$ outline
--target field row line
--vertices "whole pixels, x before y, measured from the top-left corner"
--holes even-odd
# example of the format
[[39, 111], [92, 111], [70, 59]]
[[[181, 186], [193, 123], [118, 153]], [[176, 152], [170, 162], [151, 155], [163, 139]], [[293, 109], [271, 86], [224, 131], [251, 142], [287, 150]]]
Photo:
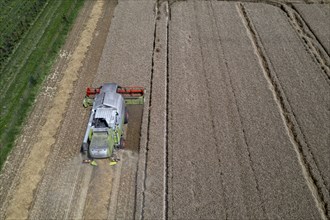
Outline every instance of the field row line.
[[[151, 67], [150, 80], [150, 87], [148, 105], [148, 113], [147, 118], [148, 116], [147, 125], [147, 129], [146, 140], [147, 138], [145, 153], [145, 159], [144, 164], [145, 162], [144, 170], [142, 196], [142, 208], [140, 216], [140, 219], [143, 220], [145, 212], [144, 213], [145, 206], [147, 183], [148, 174], [147, 172], [148, 168], [149, 154], [150, 132], [151, 114], [151, 110], [153, 94], [153, 82], [154, 74], [155, 54], [155, 49], [157, 33], [157, 21], [155, 17], [154, 26], [154, 30], [153, 43]], [[156, 3], [155, 11], [155, 15], [157, 15], [159, 9], [158, 8]]]

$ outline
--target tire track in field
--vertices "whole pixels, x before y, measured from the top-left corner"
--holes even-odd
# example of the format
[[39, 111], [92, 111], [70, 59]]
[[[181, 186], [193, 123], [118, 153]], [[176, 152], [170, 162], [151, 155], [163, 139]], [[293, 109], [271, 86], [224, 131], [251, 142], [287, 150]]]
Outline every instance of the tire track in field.
[[164, 207], [165, 219], [169, 219], [169, 139], [169, 107], [169, 81], [170, 77], [169, 72], [169, 31], [170, 27], [169, 26], [171, 15], [171, 7], [167, 1], [166, 11], [167, 9], [166, 28], [166, 74], [165, 89], [166, 87], [165, 96], [165, 104], [166, 108], [165, 113], [166, 117], [165, 118], [165, 147], [164, 151], [165, 157], [165, 168], [164, 172], [165, 176], [165, 188], [164, 193], [165, 191], [164, 200], [165, 198]]
[[289, 21], [294, 29], [302, 40], [307, 49], [307, 50], [312, 56], [315, 61], [320, 67], [327, 78], [327, 81], [330, 86], [330, 60], [329, 55], [326, 51], [321, 42], [318, 40], [317, 36], [313, 33], [312, 29], [309, 28], [303, 18], [299, 13], [294, 7], [295, 6], [290, 6], [283, 4], [278, 5], [287, 16]]
[[151, 116], [151, 112], [153, 93], [153, 84], [154, 74], [155, 68], [154, 70], [155, 60], [155, 56], [157, 32], [157, 21], [156, 16], [158, 13], [158, 6], [156, 2], [155, 5], [155, 9], [154, 30], [153, 43], [152, 56], [151, 65], [150, 82], [150, 86], [148, 107], [148, 111], [147, 118], [148, 116], [147, 125], [146, 144], [145, 157], [144, 155], [145, 160], [145, 164], [144, 169], [143, 176], [142, 201], [142, 208], [140, 216], [140, 220], [144, 219], [144, 216], [146, 205], [145, 206], [147, 184], [148, 172], [148, 163], [149, 159], [150, 137], [150, 130]]
[[167, 183], [166, 152], [166, 98], [167, 62], [166, 60], [168, 39], [167, 41], [168, 9], [168, 2], [157, 2], [155, 9], [155, 21], [153, 41], [152, 68], [152, 79], [150, 82], [151, 91], [150, 93], [147, 129], [148, 129], [147, 148], [146, 164], [144, 168], [145, 177], [142, 195], [142, 208], [135, 212], [140, 215], [136, 218], [145, 219], [166, 219], [167, 206], [166, 201]]
[[[142, 198], [142, 210], [141, 214], [140, 219], [144, 219], [145, 199], [145, 190], [147, 187], [147, 180], [148, 172], [147, 174], [148, 167], [149, 153], [150, 129], [150, 125], [151, 119], [150, 121], [151, 113], [150, 115], [151, 110], [152, 96], [153, 83], [154, 67], [154, 61], [155, 45], [156, 37], [157, 21], [155, 21], [154, 34], [153, 50], [152, 59], [152, 67], [150, 77], [150, 87], [148, 107], [148, 114], [147, 135], [147, 139], [145, 155], [146, 161], [145, 160], [144, 175], [144, 180]], [[156, 14], [158, 11], [158, 7], [156, 10]]]
[[306, 181], [306, 183], [311, 192], [322, 219], [327, 219], [327, 205], [322, 192], [322, 188], [324, 188], [324, 185], [319, 186], [317, 178], [314, 176], [314, 172], [320, 173], [319, 170], [313, 170], [313, 167], [307, 159], [302, 149], [303, 145], [307, 145], [305, 140], [301, 140], [297, 138], [297, 133], [301, 133], [299, 126], [297, 126], [296, 120], [292, 112], [289, 104], [278, 81], [276, 76], [272, 72], [271, 67], [267, 60], [261, 41], [258, 38], [258, 36], [254, 27], [248, 16], [242, 3], [237, 3], [237, 8], [238, 12], [242, 19], [243, 24], [246, 28], [248, 35], [255, 50], [255, 53], [259, 60], [260, 65], [266, 79], [273, 94], [274, 99], [278, 107], [287, 132], [290, 140], [295, 151], [297, 155], [297, 158], [302, 170], [303, 175]]

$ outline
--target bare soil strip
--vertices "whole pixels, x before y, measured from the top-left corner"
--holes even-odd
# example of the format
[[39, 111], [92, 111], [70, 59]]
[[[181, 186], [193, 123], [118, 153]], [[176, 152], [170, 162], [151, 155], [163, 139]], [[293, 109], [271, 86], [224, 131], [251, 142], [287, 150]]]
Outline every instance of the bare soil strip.
[[51, 108], [47, 114], [46, 121], [42, 127], [36, 141], [24, 166], [21, 176], [20, 182], [7, 210], [7, 218], [10, 219], [27, 218], [30, 205], [33, 200], [33, 193], [42, 177], [45, 164], [52, 147], [56, 140], [55, 137], [57, 131], [61, 124], [62, 119], [65, 112], [70, 95], [73, 88], [73, 83], [78, 77], [78, 72], [81, 67], [92, 38], [96, 25], [98, 19], [100, 15], [103, 3], [102, 1], [98, 1], [94, 6], [89, 19], [81, 36], [77, 47], [73, 53], [71, 59], [68, 64], [68, 66], [60, 83], [53, 102], [53, 108]]

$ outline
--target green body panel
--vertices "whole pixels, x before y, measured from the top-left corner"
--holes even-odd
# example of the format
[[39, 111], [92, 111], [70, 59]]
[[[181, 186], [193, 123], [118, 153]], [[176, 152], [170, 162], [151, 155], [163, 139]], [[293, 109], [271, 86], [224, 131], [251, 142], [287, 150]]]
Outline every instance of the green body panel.
[[117, 145], [119, 141], [118, 137], [118, 133], [116, 129], [114, 132], [113, 140], [114, 138], [114, 143]]
[[[143, 105], [144, 103], [144, 96], [140, 96], [142, 97], [124, 97], [125, 104], [128, 105]], [[86, 108], [93, 105], [93, 103], [94, 99], [86, 96], [83, 100], [83, 106]]]
[[120, 144], [120, 140], [123, 132], [121, 128], [119, 127], [121, 126], [116, 126], [115, 135], [115, 143], [116, 145]]
[[109, 157], [112, 155], [114, 148], [116, 144], [117, 133], [113, 130], [110, 127], [107, 132], [95, 132], [95, 134], [91, 128], [91, 130], [89, 138], [90, 142], [90, 147], [100, 146], [100, 147], [104, 146], [108, 149], [107, 153], [107, 157]]
[[114, 145], [119, 145], [120, 143], [121, 138], [123, 134], [123, 128], [125, 117], [125, 112], [122, 117], [122, 120], [120, 125], [116, 125], [116, 129], [114, 131]]
[[128, 105], [143, 105], [144, 103], [144, 96], [140, 96], [142, 97], [124, 97], [125, 104]]
[[86, 108], [93, 105], [93, 103], [94, 99], [87, 96], [83, 99], [83, 106]]
[[[108, 153], [108, 157], [110, 157], [112, 153], [115, 146], [119, 144], [120, 144], [121, 137], [123, 133], [123, 130], [118, 126], [117, 125], [115, 130], [109, 128], [107, 132], [108, 132], [107, 138], [105, 141], [107, 146], [109, 150]], [[89, 135], [89, 140], [91, 141], [91, 145], [99, 145], [101, 146], [102, 144], [104, 145], [103, 141], [100, 140], [104, 138], [99, 139], [101, 138], [100, 137], [96, 138], [92, 138], [94, 137], [93, 129], [91, 129]], [[92, 143], [96, 141], [95, 140], [101, 141], [102, 143]], [[98, 135], [96, 132], [95, 135]]]
[[90, 145], [89, 153], [95, 157], [95, 155], [97, 155], [96, 158], [102, 158], [109, 157], [112, 153], [113, 146], [109, 146], [109, 140], [108, 132], [104, 131], [106, 132], [94, 132], [91, 140]]
[[91, 141], [93, 133], [93, 131], [94, 130], [90, 129], [89, 136], [89, 140]]
[[95, 132], [92, 137], [90, 145], [93, 146], [104, 146], [108, 145], [107, 137], [108, 137], [106, 132]]
[[114, 147], [115, 143], [114, 141], [114, 137], [115, 135], [113, 130], [111, 129], [109, 129], [108, 132], [108, 141], [109, 155], [108, 154], [109, 158], [112, 154]]

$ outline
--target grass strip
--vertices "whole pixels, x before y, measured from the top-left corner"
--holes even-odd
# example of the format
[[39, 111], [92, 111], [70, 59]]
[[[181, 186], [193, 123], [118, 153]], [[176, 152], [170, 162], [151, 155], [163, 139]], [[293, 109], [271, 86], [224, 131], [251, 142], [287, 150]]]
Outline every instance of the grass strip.
[[[8, 68], [15, 68], [14, 80], [9, 78], [10, 84], [6, 93], [2, 94], [1, 103], [7, 104], [0, 110], [0, 169], [1, 169], [9, 153], [14, 145], [15, 139], [20, 132], [23, 124], [36, 97], [44, 80], [48, 74], [57, 55], [61, 47], [64, 43], [67, 35], [78, 13], [85, 0], [62, 0], [50, 20], [44, 20], [50, 15], [47, 12], [53, 11], [58, 1], [51, 1], [46, 7], [42, 14], [31, 28], [36, 27], [43, 27], [43, 30], [38, 29], [44, 33], [35, 46], [31, 47], [29, 51], [25, 49], [30, 47], [26, 44], [21, 44], [26, 57], [21, 54], [17, 57], [24, 63], [18, 70], [15, 66], [8, 66]], [[32, 31], [26, 35], [24, 39], [31, 39], [29, 35], [34, 36], [35, 32]], [[30, 46], [37, 43], [34, 41], [28, 41]], [[47, 21], [51, 21], [45, 26], [43, 26]], [[15, 57], [13, 57], [11, 62], [15, 62]], [[17, 51], [21, 51], [19, 47]], [[19, 61], [16, 65], [20, 65]]]
[[0, 69], [1, 74], [0, 87], [3, 91], [0, 95], [0, 102], [8, 91], [9, 87], [17, 80], [16, 77], [20, 77], [21, 70], [26, 63], [30, 61], [30, 56], [37, 47], [38, 49], [38, 44], [43, 36], [47, 28], [50, 24], [54, 15], [57, 11], [60, 5], [61, 1], [53, 1], [46, 5], [46, 8], [42, 12], [30, 30], [28, 31], [26, 36], [21, 40], [17, 46], [18, 47], [9, 59], [7, 63], [4, 67]]
[[7, 62], [8, 58], [16, 48], [18, 43], [23, 37], [30, 27], [34, 22], [49, 0], [33, 0], [25, 1], [17, 0], [13, 0], [8, 3], [2, 3], [3, 7], [0, 11], [0, 34], [0, 69]]

